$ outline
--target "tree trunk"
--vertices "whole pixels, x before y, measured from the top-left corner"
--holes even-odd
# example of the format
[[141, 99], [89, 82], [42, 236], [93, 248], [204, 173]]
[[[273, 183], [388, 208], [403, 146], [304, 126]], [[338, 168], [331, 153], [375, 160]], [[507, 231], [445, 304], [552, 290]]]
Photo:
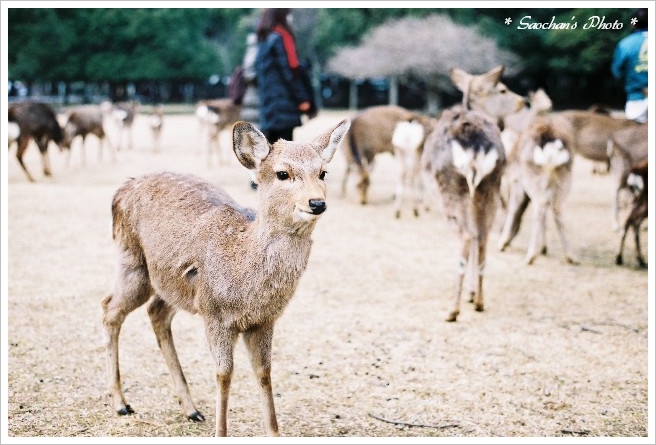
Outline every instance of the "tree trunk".
[[399, 81], [397, 76], [392, 76], [390, 79], [389, 102], [389, 104], [394, 105], [398, 105], [399, 101]]
[[439, 92], [433, 89], [429, 89], [427, 93], [427, 114], [434, 115], [438, 113], [442, 106], [442, 102], [441, 97]]
[[356, 79], [351, 78], [353, 79], [350, 79], [349, 100], [349, 109], [353, 110], [357, 110], [358, 108], [358, 92], [357, 83]]

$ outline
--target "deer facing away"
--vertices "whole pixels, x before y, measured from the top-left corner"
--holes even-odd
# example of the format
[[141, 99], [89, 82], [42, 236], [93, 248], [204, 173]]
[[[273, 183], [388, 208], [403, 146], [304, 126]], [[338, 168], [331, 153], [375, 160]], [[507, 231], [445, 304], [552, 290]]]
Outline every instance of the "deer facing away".
[[259, 386], [267, 435], [278, 436], [278, 427], [274, 406], [270, 373], [273, 326], [292, 297], [308, 262], [312, 242], [311, 235], [320, 216], [326, 209], [325, 168], [348, 131], [351, 121], [343, 120], [333, 129], [324, 132], [308, 143], [291, 142], [282, 140], [270, 145], [263, 134], [248, 122], [237, 122], [233, 128], [233, 148], [238, 161], [257, 176], [259, 200], [257, 213], [241, 206], [221, 189], [196, 177], [164, 172], [130, 180], [117, 190], [112, 203], [113, 235], [119, 248], [117, 279], [113, 293], [103, 300], [103, 323], [105, 328], [109, 388], [113, 408], [121, 415], [133, 413], [121, 389], [118, 350], [119, 330], [128, 313], [150, 300], [148, 311], [157, 340], [173, 379], [176, 392], [189, 420], [202, 421], [204, 417], [194, 405], [175, 350], [171, 332], [171, 322], [176, 309], [183, 309], [202, 317], [211, 354], [216, 366], [217, 401], [216, 408], [216, 436], [227, 436], [228, 399], [233, 369], [233, 348], [240, 334], [246, 344]]
[[451, 69], [451, 80], [463, 93], [463, 103], [443, 111], [434, 129], [426, 139], [420, 165], [426, 190], [431, 190], [441, 198], [443, 210], [449, 220], [456, 226], [462, 245], [453, 304], [446, 320], [451, 322], [456, 321], [459, 314], [463, 282], [466, 277], [470, 295], [476, 311], [484, 311], [483, 286], [483, 271], [485, 264], [488, 239], [500, 200], [500, 185], [506, 162], [505, 151], [497, 123], [505, 116], [518, 111], [525, 104], [522, 97], [510, 91], [499, 81], [503, 70], [502, 65], [482, 75], [472, 75], [458, 69]]
[[570, 149], [571, 145], [569, 121], [557, 115], [535, 117], [533, 121], [520, 135], [515, 147], [508, 157], [507, 175], [516, 178], [512, 181], [507, 207], [507, 213], [498, 246], [502, 252], [518, 233], [521, 216], [529, 201], [533, 202], [533, 228], [525, 259], [525, 264], [532, 264], [539, 253], [546, 253], [545, 229], [547, 211], [551, 209], [557, 230], [567, 262], [571, 264], [578, 264], [578, 260], [574, 257], [567, 238], [563, 216], [563, 203], [569, 193], [571, 186], [573, 154]]

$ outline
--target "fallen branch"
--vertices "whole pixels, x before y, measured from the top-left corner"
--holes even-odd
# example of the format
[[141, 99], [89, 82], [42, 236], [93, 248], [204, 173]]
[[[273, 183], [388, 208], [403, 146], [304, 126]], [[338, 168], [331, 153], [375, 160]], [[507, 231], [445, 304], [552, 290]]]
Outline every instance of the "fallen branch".
[[580, 430], [566, 429], [562, 429], [561, 432], [565, 434], [572, 434], [587, 435], [591, 432], [590, 431], [586, 430]]
[[421, 424], [408, 423], [406, 422], [389, 420], [375, 415], [371, 413], [368, 413], [369, 416], [377, 420], [396, 425], [408, 426], [413, 427], [429, 428], [442, 429], [454, 427], [459, 427], [459, 424], [455, 423], [439, 425]]

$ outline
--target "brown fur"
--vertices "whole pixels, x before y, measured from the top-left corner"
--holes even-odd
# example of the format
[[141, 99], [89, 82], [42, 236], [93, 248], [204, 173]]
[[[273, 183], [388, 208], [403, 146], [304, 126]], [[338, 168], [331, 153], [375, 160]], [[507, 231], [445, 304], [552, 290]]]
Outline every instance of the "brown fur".
[[601, 162], [608, 166], [610, 162], [607, 147], [607, 143], [610, 136], [613, 132], [623, 128], [638, 127], [640, 124], [632, 120], [621, 118], [616, 118], [609, 115], [590, 111], [570, 110], [552, 113], [554, 115], [559, 116], [569, 121], [571, 134], [569, 137], [572, 142], [572, 148], [573, 152], [589, 160]]
[[204, 140], [207, 152], [208, 166], [212, 167], [212, 160], [214, 151], [215, 151], [220, 163], [225, 161], [219, 142], [221, 132], [226, 129], [231, 128], [232, 125], [239, 120], [242, 108], [242, 105], [236, 104], [229, 98], [203, 100], [197, 103], [196, 110], [196, 114], [199, 119], [201, 127], [201, 135]]
[[151, 174], [129, 181], [116, 192], [112, 203], [113, 233], [119, 249], [117, 278], [114, 292], [103, 300], [103, 323], [105, 327], [109, 388], [114, 409], [120, 414], [132, 414], [121, 389], [118, 356], [118, 337], [122, 323], [130, 312], [150, 300], [148, 311], [159, 344], [174, 381], [176, 391], [187, 417], [197, 421], [205, 420], [194, 405], [176, 353], [171, 334], [171, 321], [177, 308], [202, 316], [211, 353], [216, 365], [217, 398], [216, 415], [216, 436], [226, 436], [228, 396], [233, 369], [233, 349], [238, 337], [242, 336], [251, 355], [252, 364], [260, 389], [267, 435], [278, 435], [270, 374], [273, 327], [292, 297], [306, 267], [312, 243], [311, 235], [320, 215], [325, 209], [326, 186], [323, 180], [324, 169], [348, 130], [349, 120], [344, 120], [333, 129], [323, 133], [309, 143], [279, 141], [271, 146], [262, 133], [246, 122], [235, 123], [233, 130], [234, 152], [241, 164], [253, 171], [258, 181], [259, 207], [256, 213], [241, 206], [219, 187], [193, 176], [170, 173]]
[[[102, 160], [102, 153], [105, 143], [107, 143], [112, 153], [112, 158], [116, 157], [113, 146], [107, 137], [104, 129], [103, 118], [103, 114], [100, 106], [93, 106], [70, 110], [64, 126], [64, 146], [71, 151], [72, 141], [79, 135], [82, 141], [82, 154], [83, 164], [86, 164], [86, 137], [91, 134], [98, 138], [100, 144], [99, 153], [99, 160]], [[69, 162], [71, 155], [69, 152]]]
[[[562, 208], [563, 202], [569, 193], [571, 185], [573, 154], [569, 148], [571, 146], [569, 122], [558, 116], [539, 116], [522, 132], [510, 156], [506, 176], [516, 179], [512, 187], [506, 217], [499, 242], [499, 249], [503, 251], [515, 237], [519, 229], [519, 220], [525, 208], [524, 200], [530, 199], [534, 204], [533, 229], [525, 259], [525, 264], [532, 264], [539, 252], [546, 253], [545, 233], [546, 213], [551, 208], [566, 259], [571, 264], [578, 263], [571, 252], [564, 225]], [[563, 146], [560, 153], [567, 156], [567, 161], [558, 165], [542, 165], [535, 162], [534, 155], [536, 147], [544, 148], [546, 144], [560, 141]]]
[[19, 130], [19, 134], [17, 144], [16, 158], [24, 171], [29, 181], [34, 182], [34, 178], [28, 170], [23, 161], [24, 154], [30, 140], [34, 140], [41, 154], [44, 176], [51, 176], [51, 169], [47, 149], [51, 140], [58, 144], [60, 150], [64, 150], [63, 139], [63, 132], [56, 117], [56, 113], [50, 105], [43, 103], [33, 102], [11, 103], [8, 108], [8, 121], [17, 123]]
[[616, 265], [623, 265], [623, 251], [625, 239], [628, 233], [629, 229], [633, 229], [635, 244], [635, 255], [639, 266], [646, 269], [648, 266], [642, 254], [640, 244], [640, 226], [644, 220], [648, 217], [648, 157], [632, 166], [631, 173], [635, 174], [641, 177], [643, 181], [643, 187], [633, 200], [630, 212], [626, 219], [619, 249], [616, 258]]
[[[467, 274], [471, 297], [477, 311], [484, 311], [483, 284], [483, 269], [485, 265], [488, 236], [492, 227], [499, 201], [500, 183], [506, 161], [504, 148], [497, 125], [482, 113], [457, 106], [443, 112], [434, 131], [427, 138], [421, 160], [422, 171], [427, 182], [432, 182], [437, 185], [428, 189], [436, 189], [442, 200], [444, 212], [455, 225], [462, 243], [460, 255], [460, 268], [452, 306], [446, 321], [456, 321], [460, 311], [460, 303], [463, 281]], [[470, 165], [465, 172], [457, 167], [452, 150], [452, 145], [455, 140], [467, 151], [481, 154], [496, 151], [498, 157], [493, 169], [483, 176], [476, 166]], [[473, 174], [474, 182], [467, 181], [467, 174]]]
[[648, 125], [644, 125], [633, 126], [613, 132], [610, 136], [608, 141], [607, 150], [610, 160], [610, 171], [615, 180], [615, 191], [612, 203], [612, 219], [613, 229], [620, 230], [619, 219], [620, 196], [622, 191], [629, 189], [627, 182], [631, 167], [644, 159], [648, 157]]
[[374, 166], [375, 157], [385, 153], [394, 154], [394, 148], [392, 142], [392, 137], [396, 124], [401, 121], [407, 121], [421, 116], [402, 107], [395, 105], [382, 105], [368, 108], [360, 112], [352, 118], [351, 130], [342, 147], [342, 152], [346, 161], [346, 168], [342, 182], [342, 197], [346, 196], [349, 177], [351, 172], [355, 172], [358, 178], [357, 187], [359, 194], [359, 200], [362, 205], [368, 204], [368, 192], [370, 184], [370, 174]]

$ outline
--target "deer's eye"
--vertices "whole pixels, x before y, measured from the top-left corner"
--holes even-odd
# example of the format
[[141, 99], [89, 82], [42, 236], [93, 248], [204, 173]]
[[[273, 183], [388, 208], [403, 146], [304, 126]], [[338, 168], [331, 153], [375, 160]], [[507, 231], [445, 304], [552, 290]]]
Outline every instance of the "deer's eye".
[[287, 172], [283, 171], [277, 171], [276, 174], [277, 178], [282, 181], [282, 180], [286, 180], [289, 179], [289, 175]]
[[319, 178], [320, 180], [324, 180], [327, 173], [326, 171], [322, 171], [319, 176]]

